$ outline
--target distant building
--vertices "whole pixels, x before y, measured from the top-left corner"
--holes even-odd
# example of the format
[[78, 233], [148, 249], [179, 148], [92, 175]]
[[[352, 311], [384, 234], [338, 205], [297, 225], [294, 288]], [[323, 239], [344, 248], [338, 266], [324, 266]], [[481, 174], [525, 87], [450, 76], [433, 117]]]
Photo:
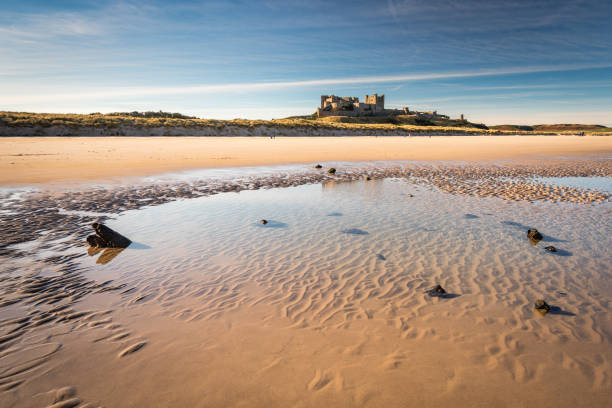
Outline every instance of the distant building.
[[320, 107], [317, 110], [317, 117], [336, 116], [349, 116], [353, 117], [366, 116], [412, 115], [416, 115], [431, 118], [449, 118], [445, 115], [438, 115], [436, 111], [432, 112], [411, 112], [407, 106], [400, 109], [385, 109], [385, 96], [376, 94], [370, 95], [365, 95], [364, 102], [359, 102], [359, 97], [341, 97], [333, 95], [321, 95]]
[[[321, 104], [317, 111], [318, 117], [331, 116], [369, 116], [391, 114], [396, 110], [386, 110], [384, 107], [384, 95], [373, 94], [375, 95], [365, 95], [365, 103], [360, 103], [358, 97], [341, 97], [334, 95], [321, 95]], [[404, 111], [398, 111], [400, 113]]]

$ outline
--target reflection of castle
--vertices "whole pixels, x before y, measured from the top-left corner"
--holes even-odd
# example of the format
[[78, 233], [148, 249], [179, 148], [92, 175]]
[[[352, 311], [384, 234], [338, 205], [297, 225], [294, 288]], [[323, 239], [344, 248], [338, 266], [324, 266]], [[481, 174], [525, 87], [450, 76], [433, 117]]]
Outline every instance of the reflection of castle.
[[412, 112], [406, 107], [399, 109], [385, 109], [384, 104], [384, 95], [373, 94], [373, 95], [365, 95], [365, 103], [360, 103], [358, 97], [341, 97], [333, 95], [321, 95], [321, 105], [317, 110], [317, 117], [334, 116], [350, 116], [354, 117], [363, 116], [394, 115], [415, 115], [433, 118], [439, 118], [448, 119], [449, 117], [445, 115], [439, 115], [437, 111], [429, 112]]

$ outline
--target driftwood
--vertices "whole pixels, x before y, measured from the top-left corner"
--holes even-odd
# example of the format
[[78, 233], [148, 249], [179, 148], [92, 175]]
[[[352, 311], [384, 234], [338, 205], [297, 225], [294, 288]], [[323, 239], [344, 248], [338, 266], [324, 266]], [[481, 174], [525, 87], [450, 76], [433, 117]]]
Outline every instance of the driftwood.
[[132, 242], [132, 241], [108, 227], [103, 224], [95, 223], [92, 226], [97, 235], [91, 235], [87, 237], [87, 241], [91, 247], [104, 248], [127, 248]]

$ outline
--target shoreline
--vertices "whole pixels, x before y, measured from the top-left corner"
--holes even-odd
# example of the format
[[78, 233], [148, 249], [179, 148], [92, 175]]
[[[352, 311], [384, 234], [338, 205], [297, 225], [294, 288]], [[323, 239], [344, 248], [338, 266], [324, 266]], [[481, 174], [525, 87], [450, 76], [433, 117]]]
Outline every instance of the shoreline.
[[482, 161], [535, 157], [584, 156], [601, 157], [612, 153], [612, 138], [587, 136], [555, 136], [553, 144], [550, 136], [524, 136], [518, 137], [496, 136], [380, 137], [365, 136], [357, 138], [341, 137], [280, 137], [273, 139], [258, 137], [160, 137], [20, 137], [0, 138], [0, 186], [15, 187], [44, 183], [107, 180], [123, 177], [138, 177], [197, 169], [203, 169], [336, 162], [399, 161]]

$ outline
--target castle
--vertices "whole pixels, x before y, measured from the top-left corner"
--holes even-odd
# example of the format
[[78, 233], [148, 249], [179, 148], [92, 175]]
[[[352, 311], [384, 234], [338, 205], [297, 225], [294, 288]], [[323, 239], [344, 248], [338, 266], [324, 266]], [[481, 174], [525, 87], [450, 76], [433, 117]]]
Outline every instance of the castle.
[[332, 116], [368, 116], [398, 114], [407, 114], [407, 107], [402, 110], [392, 109], [385, 109], [384, 104], [384, 95], [373, 94], [375, 95], [365, 95], [365, 103], [360, 103], [358, 97], [341, 97], [333, 95], [321, 95], [321, 105], [317, 110], [317, 117]]
[[421, 117], [449, 119], [449, 116], [437, 114], [437, 111], [429, 112], [411, 112], [407, 106], [400, 109], [385, 109], [384, 105], [385, 101], [385, 96], [376, 94], [370, 95], [365, 95], [364, 102], [359, 102], [359, 97], [341, 97], [333, 95], [321, 95], [321, 104], [317, 111], [317, 117], [336, 116], [350, 116], [354, 117], [365, 116], [411, 115], [416, 115]]

